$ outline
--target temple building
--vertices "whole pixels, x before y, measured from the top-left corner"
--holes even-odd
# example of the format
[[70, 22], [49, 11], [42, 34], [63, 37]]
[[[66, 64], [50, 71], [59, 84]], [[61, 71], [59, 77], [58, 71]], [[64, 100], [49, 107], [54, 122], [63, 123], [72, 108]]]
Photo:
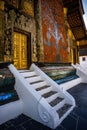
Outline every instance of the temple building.
[[50, 128], [56, 130], [83, 130], [81, 129], [87, 130], [87, 32], [83, 16], [85, 14], [83, 6], [82, 0], [0, 0], [0, 130], [14, 129], [15, 130], [23, 129], [42, 130], [48, 130]]
[[32, 62], [53, 63], [79, 63], [79, 48], [82, 40], [86, 39], [86, 30], [84, 22], [83, 17], [84, 12], [82, 2], [81, 0], [52, 0], [54, 1], [46, 0], [0, 0], [0, 62], [13, 62], [13, 63], [17, 69], [19, 69], [28, 68], [31, 64]]

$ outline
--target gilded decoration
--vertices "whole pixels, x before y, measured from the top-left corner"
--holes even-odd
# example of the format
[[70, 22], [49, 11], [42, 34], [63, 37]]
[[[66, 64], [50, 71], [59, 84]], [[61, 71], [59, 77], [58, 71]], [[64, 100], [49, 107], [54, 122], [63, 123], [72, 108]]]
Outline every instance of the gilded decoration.
[[14, 33], [14, 46], [13, 44], [14, 48], [14, 64], [16, 68], [20, 69], [27, 68], [27, 36], [23, 34], [15, 32]]
[[24, 3], [23, 8], [23, 12], [24, 12], [29, 15], [33, 17], [34, 17], [34, 5], [32, 1], [25, 0]]
[[4, 1], [0, 1], [0, 10], [3, 10], [4, 12]]
[[[13, 34], [15, 30], [13, 29], [17, 29], [20, 33], [20, 29], [23, 33], [24, 32], [28, 34], [31, 33], [31, 49], [32, 61], [37, 61], [36, 54], [36, 29], [35, 22], [34, 18], [28, 17], [21, 12], [16, 11], [15, 9], [11, 9], [11, 11], [7, 6], [5, 8], [4, 23], [5, 21], [4, 26], [4, 48], [5, 46], [4, 51], [5, 49], [4, 53], [5, 61], [8, 61], [9, 59], [8, 57], [12, 57], [10, 59], [13, 60], [14, 49], [13, 44], [14, 41]], [[34, 53], [33, 50], [33, 45], [34, 47]]]
[[[10, 57], [12, 53], [12, 21], [11, 22], [12, 18], [11, 18], [10, 11], [7, 8], [5, 8], [5, 15], [4, 15], [4, 19], [5, 21], [4, 21], [4, 54], [5, 54], [5, 58], [4, 57], [5, 61], [7, 60], [8, 61], [8, 57]], [[9, 59], [10, 59], [10, 58]]]

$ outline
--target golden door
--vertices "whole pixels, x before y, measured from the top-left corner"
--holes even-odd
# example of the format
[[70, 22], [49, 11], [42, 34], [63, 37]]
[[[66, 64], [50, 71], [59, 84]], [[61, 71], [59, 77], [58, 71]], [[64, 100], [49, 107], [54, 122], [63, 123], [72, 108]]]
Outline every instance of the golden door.
[[20, 33], [14, 32], [14, 42], [13, 46], [14, 50], [14, 66], [18, 69], [22, 69], [27, 68], [27, 35], [22, 34]]

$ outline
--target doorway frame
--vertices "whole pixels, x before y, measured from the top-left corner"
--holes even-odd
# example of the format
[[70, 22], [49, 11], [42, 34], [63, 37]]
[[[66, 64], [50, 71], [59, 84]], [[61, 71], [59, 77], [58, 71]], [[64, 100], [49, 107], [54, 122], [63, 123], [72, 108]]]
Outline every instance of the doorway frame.
[[[32, 53], [31, 49], [32, 51], [31, 46], [31, 32], [28, 32], [21, 29], [17, 28], [14, 27], [13, 33], [14, 35], [14, 32], [20, 33], [26, 35], [27, 37], [27, 68], [29, 68], [32, 62], [32, 58], [31, 57]], [[12, 47], [14, 51], [13, 44], [12, 46]], [[13, 50], [13, 54], [14, 56], [14, 52]], [[14, 40], [14, 39], [13, 38], [13, 40]], [[13, 42], [14, 44], [14, 41]], [[14, 63], [14, 62], [13, 61], [13, 63]]]

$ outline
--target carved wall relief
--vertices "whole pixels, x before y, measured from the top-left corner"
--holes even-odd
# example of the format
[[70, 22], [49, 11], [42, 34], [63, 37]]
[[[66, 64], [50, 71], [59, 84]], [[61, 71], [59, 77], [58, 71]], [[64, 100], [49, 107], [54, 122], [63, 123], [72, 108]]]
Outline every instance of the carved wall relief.
[[4, 22], [4, 61], [12, 61], [13, 60], [11, 56], [12, 54], [12, 19], [10, 15], [10, 10], [9, 12], [8, 8], [5, 8]]
[[[13, 34], [15, 30], [15, 29], [19, 31], [19, 34], [22, 30], [22, 33], [31, 33], [31, 49], [32, 55], [31, 53], [32, 57], [32, 61], [36, 61], [37, 60], [36, 57], [36, 51], [35, 49], [36, 43], [35, 39], [36, 41], [36, 29], [35, 22], [34, 18], [33, 18], [29, 16], [27, 16], [18, 10], [13, 9], [9, 9], [6, 5], [5, 10], [5, 15], [4, 19], [5, 23], [4, 28], [4, 43], [5, 49], [4, 53], [5, 55], [5, 59], [6, 61], [6, 57], [8, 61], [8, 58], [7, 57], [11, 57], [10, 60], [13, 60], [13, 50], [14, 52], [13, 43], [14, 38], [13, 40]], [[33, 50], [34, 47], [34, 52]]]
[[4, 1], [0, 1], [0, 10], [4, 11]]
[[24, 0], [23, 9], [21, 10], [32, 17], [34, 17], [34, 3], [33, 5], [34, 2], [30, 0]]
[[31, 49], [32, 55], [31, 53], [32, 57], [32, 61], [37, 61], [36, 54], [36, 27], [34, 18], [30, 17], [28, 17], [24, 15], [23, 14], [18, 12], [14, 12], [15, 18], [13, 24], [15, 29], [16, 28], [17, 28], [24, 31], [28, 33], [31, 33]]

